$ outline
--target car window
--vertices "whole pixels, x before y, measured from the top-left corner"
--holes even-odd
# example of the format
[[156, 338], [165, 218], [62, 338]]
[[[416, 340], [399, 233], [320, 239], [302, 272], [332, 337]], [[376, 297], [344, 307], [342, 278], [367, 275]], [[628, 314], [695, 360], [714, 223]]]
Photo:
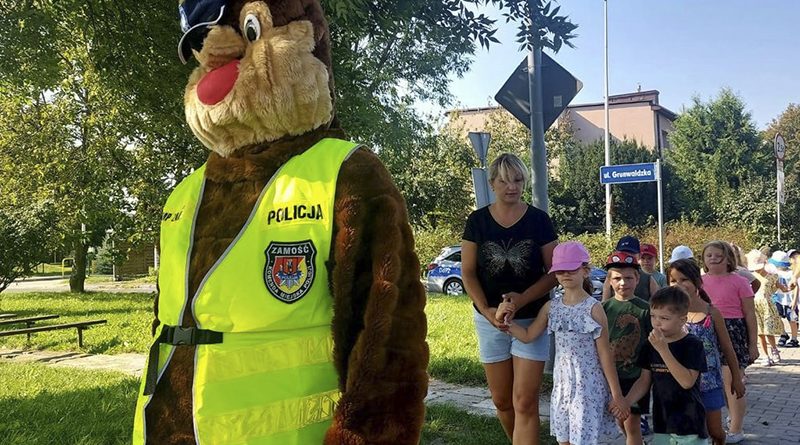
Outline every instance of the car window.
[[446, 258], [449, 261], [457, 262], [461, 262], [461, 252], [457, 252], [453, 254]]

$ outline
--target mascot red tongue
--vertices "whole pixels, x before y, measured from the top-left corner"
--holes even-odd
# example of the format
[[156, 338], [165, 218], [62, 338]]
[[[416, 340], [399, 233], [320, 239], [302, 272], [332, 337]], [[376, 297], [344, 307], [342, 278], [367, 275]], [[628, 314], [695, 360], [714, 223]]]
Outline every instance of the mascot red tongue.
[[429, 351], [426, 342], [425, 292], [418, 278], [420, 268], [404, 201], [385, 167], [367, 147], [348, 141], [335, 116], [333, 79], [329, 31], [319, 0], [180, 0], [179, 7], [184, 35], [178, 48], [182, 61], [194, 55], [199, 65], [190, 76], [184, 94], [186, 120], [195, 137], [210, 150], [207, 162], [181, 180], [164, 204], [164, 213], [181, 216], [161, 221], [160, 264], [152, 343], [137, 402], [132, 443], [136, 444], [381, 445], [418, 445], [424, 414]]
[[219, 68], [213, 70], [204, 76], [197, 85], [197, 94], [198, 98], [203, 104], [210, 105], [215, 105], [224, 99], [233, 88], [238, 76], [238, 72], [239, 60], [234, 60]]

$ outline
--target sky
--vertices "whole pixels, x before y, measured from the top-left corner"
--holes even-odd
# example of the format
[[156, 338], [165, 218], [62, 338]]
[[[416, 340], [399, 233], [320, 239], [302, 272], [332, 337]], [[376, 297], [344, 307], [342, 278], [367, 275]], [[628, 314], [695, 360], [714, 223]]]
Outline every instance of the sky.
[[[692, 98], [698, 96], [706, 102], [716, 96], [723, 87], [728, 87], [741, 97], [759, 129], [763, 129], [791, 103], [800, 103], [800, 0], [608, 0], [609, 56], [609, 95], [634, 92], [638, 89], [660, 91], [659, 104], [677, 113], [692, 105]], [[576, 48], [563, 47], [558, 54], [547, 53], [584, 83], [583, 88], [571, 104], [602, 102], [604, 94], [603, 75], [604, 46], [603, 0], [559, 0], [560, 15], [568, 15], [571, 22], [579, 26], [572, 41]], [[451, 88], [458, 108], [494, 105], [493, 97], [514, 69], [526, 57], [515, 42], [516, 26], [504, 23], [498, 12], [489, 10], [487, 14], [499, 19], [497, 36], [501, 43], [477, 51], [470, 71], [461, 79], [452, 79]]]

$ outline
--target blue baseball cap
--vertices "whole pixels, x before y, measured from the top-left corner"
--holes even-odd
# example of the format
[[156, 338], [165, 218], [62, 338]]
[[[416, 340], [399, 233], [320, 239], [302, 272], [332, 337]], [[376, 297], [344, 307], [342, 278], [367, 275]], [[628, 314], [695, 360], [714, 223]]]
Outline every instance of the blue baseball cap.
[[640, 244], [639, 240], [635, 237], [631, 236], [624, 236], [620, 238], [616, 246], [615, 250], [635, 254], [640, 254]]
[[202, 47], [203, 41], [209, 30], [209, 27], [218, 23], [222, 18], [224, 14], [227, 0], [184, 0], [179, 6], [179, 10], [181, 26], [183, 33], [178, 45], [178, 55], [182, 63], [186, 64], [188, 60], [192, 55], [192, 49], [199, 51]]

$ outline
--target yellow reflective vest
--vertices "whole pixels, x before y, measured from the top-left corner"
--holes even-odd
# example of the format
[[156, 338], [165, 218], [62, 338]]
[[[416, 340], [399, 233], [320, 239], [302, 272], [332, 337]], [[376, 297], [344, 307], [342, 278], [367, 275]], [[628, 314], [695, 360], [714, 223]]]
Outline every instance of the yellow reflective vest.
[[[230, 444], [301, 445], [322, 443], [339, 397], [338, 378], [333, 364], [331, 327], [333, 311], [326, 266], [330, 252], [336, 182], [341, 165], [358, 145], [344, 140], [324, 139], [302, 154], [295, 156], [279, 169], [266, 185], [240, 233], [205, 276], [194, 296], [188, 296], [190, 261], [195, 220], [203, 194], [205, 165], [183, 180], [171, 194], [165, 206], [161, 226], [161, 261], [159, 273], [158, 330], [141, 386], [135, 414], [133, 444], [146, 443], [145, 409], [150, 401], [156, 380], [162, 376], [177, 345], [195, 344], [194, 377], [192, 388], [194, 430], [198, 445]], [[198, 328], [181, 328], [184, 310], [191, 312]], [[153, 376], [151, 389], [146, 391], [148, 373]]]

